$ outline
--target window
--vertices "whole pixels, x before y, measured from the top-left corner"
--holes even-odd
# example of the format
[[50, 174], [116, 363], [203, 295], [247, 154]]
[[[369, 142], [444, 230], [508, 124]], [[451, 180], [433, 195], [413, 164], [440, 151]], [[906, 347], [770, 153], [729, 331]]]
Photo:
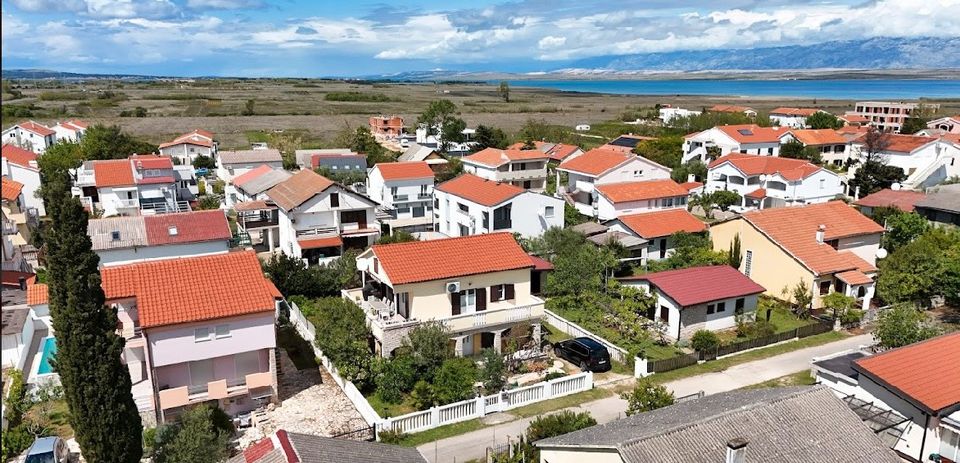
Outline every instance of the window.
[[669, 321], [669, 308], [666, 306], [661, 306], [660, 309], [660, 318], [664, 323], [668, 323]]
[[230, 326], [227, 324], [222, 324], [215, 327], [215, 337], [218, 339], [227, 338], [231, 337]]
[[234, 356], [235, 361], [236, 375], [237, 378], [244, 378], [247, 374], [251, 374], [260, 372], [260, 356], [259, 351], [253, 351], [249, 352], [239, 353]]
[[339, 193], [330, 193], [330, 206], [333, 207], [339, 207], [340, 203], [339, 202]]
[[407, 213], [410, 212], [410, 207], [398, 207], [396, 211], [399, 214]]
[[952, 461], [960, 461], [960, 433], [956, 432], [941, 425], [942, 436], [941, 437], [941, 443], [939, 453], [941, 457], [949, 459]]
[[190, 384], [198, 386], [202, 385], [204, 386], [214, 379], [214, 372], [213, 359], [205, 359], [207, 360], [191, 361], [189, 365]]
[[428, 193], [428, 186], [424, 184], [425, 185], [420, 185], [420, 195], [423, 196], [427, 195]]
[[469, 289], [460, 292], [461, 298], [460, 297], [461, 305], [461, 313], [471, 313], [476, 311], [476, 289]]
[[468, 212], [469, 210], [468, 206], [464, 204], [460, 203], [457, 203], [458, 209], [463, 212]]
[[717, 313], [726, 311], [725, 310], [725, 302], [718, 302], [716, 305], [716, 311]]
[[396, 197], [398, 193], [398, 188], [396, 187], [391, 187], [390, 189], [392, 198], [393, 197]]
[[545, 209], [544, 216], [548, 218], [550, 218], [554, 217], [555, 211], [553, 206], [546, 206]]
[[753, 254], [752, 250], [747, 250], [745, 255], [744, 264], [744, 274], [749, 277], [751, 273], [752, 265], [752, 258]]
[[745, 298], [738, 298], [735, 302], [735, 314], [740, 315], [742, 315], [744, 311], [745, 303]]
[[210, 340], [210, 330], [206, 326], [202, 328], [195, 328], [194, 338], [195, 336], [195, 342], [202, 342]]
[[483, 210], [482, 215], [482, 227], [485, 229], [489, 230], [489, 212]]
[[707, 309], [707, 314], [711, 314], [715, 313], [716, 309], [715, 311], [716, 307], [715, 304], [708, 304]]
[[830, 291], [831, 286], [831, 282], [828, 280], [824, 280], [826, 281], [821, 281], [819, 287], [819, 294], [822, 295], [827, 295]]
[[825, 179], [820, 179], [819, 182], [819, 189], [823, 190], [825, 187]]
[[511, 203], [494, 210], [494, 230], [498, 230], [510, 228], [512, 227]]
[[460, 224], [459, 225], [459, 236], [469, 236], [470, 234], [469, 229], [466, 225]]
[[634, 170], [633, 173], [633, 177], [638, 178], [642, 176], [643, 172], [642, 170]]
[[504, 284], [491, 286], [491, 301], [494, 302], [507, 299], [506, 292], [506, 286]]

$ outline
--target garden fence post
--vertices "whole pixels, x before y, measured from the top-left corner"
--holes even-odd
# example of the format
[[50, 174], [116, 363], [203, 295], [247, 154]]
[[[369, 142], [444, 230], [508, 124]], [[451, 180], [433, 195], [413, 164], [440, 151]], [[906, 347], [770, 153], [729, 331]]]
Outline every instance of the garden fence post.
[[481, 395], [476, 397], [476, 404], [475, 408], [477, 417], [482, 417], [486, 415], [485, 408], [485, 396]]
[[435, 406], [430, 408], [431, 414], [430, 413], [431, 419], [431, 427], [435, 427], [440, 425], [440, 421], [439, 408]]
[[544, 399], [551, 398], [553, 394], [553, 381], [557, 381], [556, 380], [552, 380], [550, 381], [546, 381], [542, 383], [543, 385], [543, 395]]

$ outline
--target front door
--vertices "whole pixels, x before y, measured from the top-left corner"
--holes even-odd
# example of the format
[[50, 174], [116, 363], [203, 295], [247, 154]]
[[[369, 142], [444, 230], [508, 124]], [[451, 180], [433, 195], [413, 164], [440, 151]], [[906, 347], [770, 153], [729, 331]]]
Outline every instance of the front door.
[[667, 244], [667, 238], [661, 238], [660, 241], [660, 246], [659, 251], [660, 259], [662, 259], [666, 258]]
[[473, 340], [473, 334], [463, 337], [463, 355], [468, 356], [473, 355], [474, 351]]

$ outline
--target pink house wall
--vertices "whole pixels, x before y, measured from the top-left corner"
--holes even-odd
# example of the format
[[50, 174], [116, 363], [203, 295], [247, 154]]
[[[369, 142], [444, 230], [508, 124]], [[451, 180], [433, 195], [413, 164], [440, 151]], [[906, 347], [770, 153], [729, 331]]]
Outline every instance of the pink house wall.
[[[155, 369], [156, 384], [160, 388], [174, 388], [191, 384], [189, 369], [189, 362], [183, 362], [183, 363], [168, 365], [161, 367]], [[226, 379], [229, 380], [242, 378], [245, 375], [238, 375], [236, 364], [235, 355], [218, 357], [213, 359], [214, 373], [214, 380]], [[269, 371], [269, 349], [262, 349], [258, 351], [259, 357], [259, 368], [257, 372], [265, 372]]]
[[[208, 321], [147, 329], [147, 338], [151, 352], [152, 367], [159, 369], [164, 366], [193, 361], [220, 357], [263, 349], [276, 348], [276, 342], [274, 324], [274, 313], [272, 311], [243, 316], [217, 319]], [[201, 327], [208, 328], [212, 334], [216, 326], [226, 324], [230, 326], [230, 337], [198, 342], [195, 341], [195, 329]]]

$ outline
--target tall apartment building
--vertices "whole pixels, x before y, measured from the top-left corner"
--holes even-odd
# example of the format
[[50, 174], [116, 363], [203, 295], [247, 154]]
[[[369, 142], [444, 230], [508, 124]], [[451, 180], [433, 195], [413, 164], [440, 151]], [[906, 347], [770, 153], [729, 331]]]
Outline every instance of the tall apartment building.
[[[856, 102], [854, 111], [847, 112], [847, 115], [856, 115], [868, 118], [872, 124], [880, 130], [888, 130], [899, 133], [903, 123], [919, 105], [916, 103], [894, 102], [870, 101]], [[925, 106], [933, 110], [939, 109], [939, 105], [933, 105], [925, 104]]]

